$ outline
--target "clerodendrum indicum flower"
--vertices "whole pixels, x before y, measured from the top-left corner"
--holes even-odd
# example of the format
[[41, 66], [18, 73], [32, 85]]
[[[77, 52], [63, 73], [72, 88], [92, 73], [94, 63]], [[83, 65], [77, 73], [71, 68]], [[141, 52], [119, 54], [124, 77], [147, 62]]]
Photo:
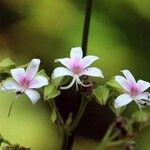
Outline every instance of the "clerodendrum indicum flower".
[[14, 79], [9, 79], [5, 81], [1, 90], [4, 91], [9, 91], [13, 90], [18, 93], [20, 94], [25, 93], [29, 98], [33, 104], [37, 102], [40, 98], [40, 94], [36, 91], [33, 89], [44, 87], [42, 86], [48, 85], [48, 81], [44, 76], [40, 75], [36, 75], [38, 71], [40, 63], [40, 60], [38, 59], [32, 59], [32, 60], [29, 64], [26, 70], [24, 68], [20, 68], [12, 69], [10, 71], [13, 78]]
[[91, 55], [83, 57], [83, 53], [81, 47], [74, 47], [76, 48], [72, 48], [70, 54], [70, 58], [63, 58], [55, 60], [55, 62], [59, 62], [65, 66], [66, 67], [57, 67], [54, 71], [52, 76], [53, 78], [54, 79], [58, 77], [65, 76], [69, 76], [73, 77], [73, 79], [69, 85], [65, 87], [61, 87], [61, 89], [67, 89], [71, 87], [74, 83], [76, 83], [76, 87], [78, 87], [78, 83], [79, 84], [86, 87], [92, 85], [90, 84], [86, 85], [81, 82], [80, 77], [83, 75], [98, 77], [102, 77], [103, 79], [103, 75], [101, 70], [95, 67], [86, 68], [99, 58], [97, 56], [93, 56]]
[[150, 83], [142, 80], [138, 80], [136, 83], [136, 81], [132, 74], [128, 70], [124, 70], [122, 71], [125, 77], [118, 75], [115, 77], [115, 79], [121, 86], [125, 91], [125, 93], [117, 97], [114, 103], [115, 108], [118, 108], [124, 106], [128, 104], [133, 100], [137, 103], [139, 107], [145, 105], [149, 105], [150, 103], [150, 93], [148, 92], [143, 92], [150, 87]]

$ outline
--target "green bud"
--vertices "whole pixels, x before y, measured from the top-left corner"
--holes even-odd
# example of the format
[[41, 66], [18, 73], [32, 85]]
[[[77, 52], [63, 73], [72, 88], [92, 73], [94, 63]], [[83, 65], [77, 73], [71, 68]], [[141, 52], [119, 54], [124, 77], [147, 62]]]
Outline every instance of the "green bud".
[[107, 103], [109, 96], [109, 88], [108, 90], [107, 86], [104, 85], [104, 86], [101, 85], [99, 86], [95, 89], [94, 88], [93, 93], [96, 98], [98, 103], [102, 105], [105, 105]]
[[57, 120], [57, 116], [55, 108], [53, 108], [51, 114], [51, 116], [50, 116], [53, 123]]

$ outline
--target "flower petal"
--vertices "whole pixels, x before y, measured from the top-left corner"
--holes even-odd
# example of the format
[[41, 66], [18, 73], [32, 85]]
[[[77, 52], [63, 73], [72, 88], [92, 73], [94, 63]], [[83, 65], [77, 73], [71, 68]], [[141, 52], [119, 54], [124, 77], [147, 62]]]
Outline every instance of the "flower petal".
[[40, 88], [44, 86], [48, 85], [48, 80], [43, 76], [39, 75], [35, 77], [34, 77], [30, 83], [29, 88]]
[[21, 89], [20, 85], [14, 80], [13, 80], [9, 79], [11, 80], [6, 80], [2, 85], [1, 91], [2, 89], [2, 91], [6, 91], [9, 90], [7, 91], [12, 90], [20, 91]]
[[52, 76], [53, 80], [54, 79], [58, 77], [65, 76], [73, 76], [73, 73], [68, 69], [64, 67], [56, 67], [58, 68], [54, 69]]
[[96, 77], [100, 77], [104, 78], [104, 77], [101, 70], [96, 67], [89, 67], [91, 68], [87, 68], [82, 71], [79, 76], [79, 77], [83, 75], [91, 76]]
[[130, 86], [128, 82], [128, 80], [121, 76], [117, 75], [116, 77], [115, 75], [115, 79], [123, 88], [124, 89], [128, 92], [130, 92]]
[[119, 96], [115, 99], [114, 103], [114, 107], [117, 108], [124, 106], [130, 103], [133, 99], [129, 94], [123, 94]]
[[40, 98], [40, 95], [37, 91], [29, 89], [25, 90], [25, 93], [29, 98], [34, 105]]
[[75, 82], [76, 81], [76, 77], [75, 76], [69, 85], [64, 87], [60, 87], [61, 90], [65, 90], [71, 88]]
[[87, 67], [92, 64], [92, 63], [98, 59], [100, 58], [96, 56], [92, 56], [88, 55], [90, 56], [85, 56], [81, 61], [80, 63], [83, 68], [83, 69]]
[[148, 92], [144, 92], [135, 97], [135, 99], [140, 105], [145, 106], [150, 106], [150, 93]]
[[10, 71], [13, 78], [20, 84], [21, 80], [25, 77], [26, 74], [24, 68], [17, 68], [15, 69], [11, 69]]
[[68, 58], [62, 58], [60, 59], [56, 59], [55, 62], [59, 62], [65, 66], [70, 69], [70, 59]]
[[135, 97], [135, 99], [142, 100], [142, 99], [145, 100], [149, 100], [150, 102], [150, 93], [148, 92], [144, 92]]
[[73, 60], [81, 60], [83, 56], [82, 48], [80, 47], [74, 47], [76, 48], [72, 48], [70, 54], [70, 58]]
[[36, 74], [39, 68], [40, 63], [40, 59], [32, 59], [27, 68], [26, 71], [28, 78], [32, 80], [32, 79]]
[[137, 85], [140, 92], [142, 92], [146, 90], [150, 87], [150, 82], [147, 82], [143, 80], [138, 80]]
[[135, 78], [133, 76], [129, 70], [122, 70], [123, 73], [126, 78], [131, 84], [135, 84], [136, 82]]

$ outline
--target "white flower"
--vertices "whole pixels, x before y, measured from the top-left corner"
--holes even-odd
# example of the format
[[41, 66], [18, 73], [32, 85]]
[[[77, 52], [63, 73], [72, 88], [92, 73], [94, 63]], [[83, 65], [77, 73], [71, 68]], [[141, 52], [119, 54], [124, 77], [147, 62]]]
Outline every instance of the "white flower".
[[78, 87], [78, 83], [79, 84], [86, 87], [89, 86], [91, 86], [91, 84], [86, 85], [81, 82], [80, 77], [83, 75], [98, 77], [102, 77], [103, 79], [103, 75], [101, 70], [95, 67], [86, 68], [99, 58], [96, 56], [91, 56], [91, 55], [83, 57], [83, 53], [81, 47], [74, 47], [76, 48], [72, 48], [70, 54], [70, 58], [63, 58], [55, 60], [55, 62], [59, 62], [65, 66], [66, 67], [57, 67], [54, 71], [52, 76], [53, 78], [54, 79], [58, 77], [65, 76], [69, 76], [73, 77], [73, 79], [69, 85], [65, 87], [61, 87], [61, 89], [67, 89], [71, 87], [74, 83], [76, 83], [76, 87]]
[[139, 107], [143, 105], [150, 105], [150, 93], [148, 92], [143, 92], [150, 87], [150, 83], [142, 80], [138, 80], [136, 83], [136, 81], [132, 74], [128, 70], [124, 70], [122, 71], [125, 77], [121, 76], [119, 76], [119, 75], [115, 77], [115, 79], [122, 87], [125, 91], [125, 93], [117, 97], [114, 104], [115, 108], [118, 108], [124, 106], [128, 104], [133, 100], [137, 103]]
[[37, 102], [40, 98], [40, 94], [36, 91], [33, 89], [44, 87], [42, 86], [48, 85], [48, 81], [44, 76], [40, 75], [36, 75], [38, 71], [40, 63], [40, 60], [38, 59], [32, 59], [32, 60], [29, 64], [26, 70], [23, 68], [10, 69], [12, 70], [10, 71], [13, 78], [14, 79], [9, 79], [5, 81], [1, 90], [4, 91], [9, 91], [13, 90], [19, 94], [25, 93], [29, 98], [33, 104]]

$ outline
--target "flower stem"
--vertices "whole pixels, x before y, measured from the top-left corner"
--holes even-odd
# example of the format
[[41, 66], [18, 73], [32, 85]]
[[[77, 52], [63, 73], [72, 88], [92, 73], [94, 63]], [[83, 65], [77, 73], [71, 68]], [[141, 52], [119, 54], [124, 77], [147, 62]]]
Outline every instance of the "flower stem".
[[75, 118], [73, 123], [71, 127], [70, 128], [70, 132], [76, 129], [80, 121], [82, 116], [89, 101], [89, 100], [84, 97], [82, 97], [80, 106]]
[[[105, 150], [108, 146], [112, 146], [111, 143], [112, 145], [112, 140], [118, 136], [119, 132], [113, 133], [114, 125], [114, 123], [110, 125], [103, 138], [100, 143], [96, 148], [95, 150]], [[116, 146], [118, 144], [119, 146], [120, 142], [117, 143], [116, 141]]]
[[81, 103], [78, 111], [75, 118], [68, 128], [65, 128], [63, 138], [64, 138], [63, 141], [63, 146], [62, 150], [71, 150], [72, 148], [73, 142], [75, 137], [75, 133], [78, 125], [84, 112], [87, 105], [89, 101], [89, 99], [85, 99], [87, 98], [82, 96]]
[[55, 103], [53, 100], [49, 100], [48, 102], [51, 110], [54, 108], [56, 112], [58, 119], [59, 122], [62, 128], [64, 128], [64, 121]]
[[85, 16], [84, 23], [83, 31], [82, 42], [83, 56], [86, 56], [88, 43], [89, 32], [90, 26], [91, 17], [92, 11], [93, 0], [86, 0]]
[[[69, 132], [64, 133], [64, 142], [68, 144], [62, 144], [65, 145], [65, 149], [64, 147], [63, 150], [71, 150], [74, 140], [76, 131], [76, 129], [82, 116], [87, 104], [88, 103], [84, 101], [86, 100], [81, 100], [81, 102], [77, 115], [76, 113], [75, 121], [74, 119], [73, 123], [69, 129]], [[92, 10], [92, 8], [93, 0], [86, 0], [85, 14], [83, 30], [82, 41], [83, 56], [86, 56], [87, 51], [88, 41], [90, 25]]]

